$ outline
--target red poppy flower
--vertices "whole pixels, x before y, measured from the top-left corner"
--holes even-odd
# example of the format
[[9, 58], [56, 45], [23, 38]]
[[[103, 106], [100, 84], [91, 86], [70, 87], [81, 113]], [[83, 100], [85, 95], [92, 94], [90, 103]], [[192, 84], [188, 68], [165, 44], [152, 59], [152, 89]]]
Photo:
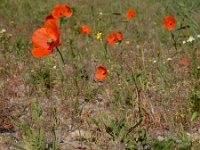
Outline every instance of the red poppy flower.
[[108, 72], [106, 68], [102, 66], [99, 66], [96, 71], [95, 77], [99, 80], [101, 81], [105, 80], [108, 74]]
[[83, 34], [89, 34], [93, 31], [92, 30], [89, 26], [85, 25], [80, 28], [82, 29], [80, 29]]
[[107, 37], [107, 41], [110, 45], [114, 46], [117, 42], [121, 42], [123, 38], [123, 36], [122, 32], [119, 32], [117, 33], [114, 32]]
[[57, 47], [61, 45], [60, 38], [60, 32], [58, 28], [58, 25], [57, 20], [51, 19], [50, 19], [44, 24], [46, 25], [42, 28], [39, 28], [39, 29], [35, 31], [32, 37], [32, 41], [34, 48], [32, 51], [32, 55], [36, 58], [42, 58], [51, 54], [52, 53], [53, 53], [55, 47]]
[[163, 23], [166, 28], [171, 31], [172, 30], [175, 28], [176, 23], [176, 19], [171, 16], [167, 16]]
[[189, 60], [187, 58], [183, 58], [183, 62], [182, 60], [183, 65], [187, 66], [188, 64], [189, 66]]
[[135, 18], [137, 13], [136, 14], [136, 10], [128, 10], [127, 15], [128, 16], [126, 16], [128, 20], [130, 20], [134, 18]]
[[52, 13], [53, 18], [57, 19], [61, 18], [65, 16], [66, 17], [71, 17], [73, 13], [72, 8], [71, 10], [70, 6], [66, 5], [56, 5], [54, 8], [53, 12]]
[[110, 34], [107, 38], [107, 42], [111, 45], [114, 46], [117, 42], [117, 34], [115, 33]]

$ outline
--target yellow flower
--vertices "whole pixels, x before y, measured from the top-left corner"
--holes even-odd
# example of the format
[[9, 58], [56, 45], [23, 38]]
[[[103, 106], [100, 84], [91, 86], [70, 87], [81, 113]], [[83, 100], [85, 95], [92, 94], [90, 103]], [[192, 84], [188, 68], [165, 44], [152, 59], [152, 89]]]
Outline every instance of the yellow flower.
[[98, 40], [102, 40], [103, 33], [99, 32], [96, 34], [96, 39]]

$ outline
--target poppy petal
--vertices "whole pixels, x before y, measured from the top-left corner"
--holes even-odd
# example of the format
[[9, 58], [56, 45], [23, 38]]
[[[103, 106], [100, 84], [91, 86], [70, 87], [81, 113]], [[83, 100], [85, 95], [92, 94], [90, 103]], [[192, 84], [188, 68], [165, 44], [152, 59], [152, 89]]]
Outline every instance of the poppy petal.
[[56, 19], [48, 19], [45, 24], [45, 29], [46, 27], [47, 32], [51, 38], [54, 42], [54, 47], [57, 47], [61, 45], [60, 37], [61, 33], [61, 32], [58, 28], [58, 20]]
[[67, 5], [63, 5], [63, 6], [65, 10], [64, 16], [69, 17], [71, 17], [73, 13], [72, 9]]
[[51, 54], [52, 52], [53, 54], [53, 50], [50, 50], [42, 48], [36, 48], [32, 50], [32, 55], [36, 58], [42, 58]]
[[32, 42], [35, 48], [36, 46], [36, 48], [40, 47], [48, 49], [49, 47], [48, 43], [46, 42], [50, 39], [48, 38], [51, 38], [47, 32], [45, 28], [41, 28], [37, 30], [33, 33], [32, 40]]
[[62, 17], [66, 16], [67, 17], [71, 17], [73, 13], [71, 8], [67, 5], [56, 5], [54, 8], [53, 13], [52, 11], [52, 16], [56, 19], [62, 18]]
[[48, 19], [45, 24], [45, 27], [47, 32], [51, 38], [55, 41], [57, 41], [60, 37], [60, 32], [58, 28], [58, 20], [56, 19]]
[[46, 21], [50, 19], [54, 19], [54, 18], [51, 13], [50, 15], [46, 16], [45, 20], [46, 18]]

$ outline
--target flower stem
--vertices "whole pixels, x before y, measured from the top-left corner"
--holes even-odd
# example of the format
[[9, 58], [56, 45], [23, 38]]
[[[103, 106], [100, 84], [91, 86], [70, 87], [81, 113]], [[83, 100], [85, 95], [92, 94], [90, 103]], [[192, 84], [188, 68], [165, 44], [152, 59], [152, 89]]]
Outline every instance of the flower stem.
[[58, 52], [61, 58], [64, 65], [65, 65], [64, 59], [62, 54], [60, 50], [59, 50], [57, 46], [56, 49]]
[[177, 49], [177, 42], [176, 42], [174, 33], [171, 32], [171, 36], [174, 43], [175, 44], [173, 44], [176, 51], [176, 54], [178, 50]]
[[101, 44], [104, 50], [104, 56], [106, 59], [108, 55], [107, 44], [106, 42], [105, 45], [101, 39]]

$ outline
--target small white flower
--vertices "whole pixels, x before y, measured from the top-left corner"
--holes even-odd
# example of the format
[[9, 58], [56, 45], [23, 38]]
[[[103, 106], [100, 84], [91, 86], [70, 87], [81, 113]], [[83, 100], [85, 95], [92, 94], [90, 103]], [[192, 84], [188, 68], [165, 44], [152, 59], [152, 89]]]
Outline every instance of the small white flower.
[[158, 60], [153, 60], [154, 65], [157, 61]]
[[99, 15], [102, 16], [104, 14], [101, 12], [99, 12]]
[[200, 38], [200, 35], [197, 35], [197, 38]]
[[56, 69], [57, 68], [56, 64], [54, 67], [53, 65], [53, 69]]
[[0, 34], [7, 32], [6, 31], [6, 29], [2, 29], [0, 32]]
[[198, 71], [200, 68], [200, 66], [197, 66]]
[[171, 58], [167, 58], [167, 61], [171, 61], [173, 59]]
[[187, 42], [185, 41], [181, 42], [184, 44]]
[[191, 42], [195, 40], [196, 39], [192, 36], [190, 36], [187, 40], [187, 42]]

